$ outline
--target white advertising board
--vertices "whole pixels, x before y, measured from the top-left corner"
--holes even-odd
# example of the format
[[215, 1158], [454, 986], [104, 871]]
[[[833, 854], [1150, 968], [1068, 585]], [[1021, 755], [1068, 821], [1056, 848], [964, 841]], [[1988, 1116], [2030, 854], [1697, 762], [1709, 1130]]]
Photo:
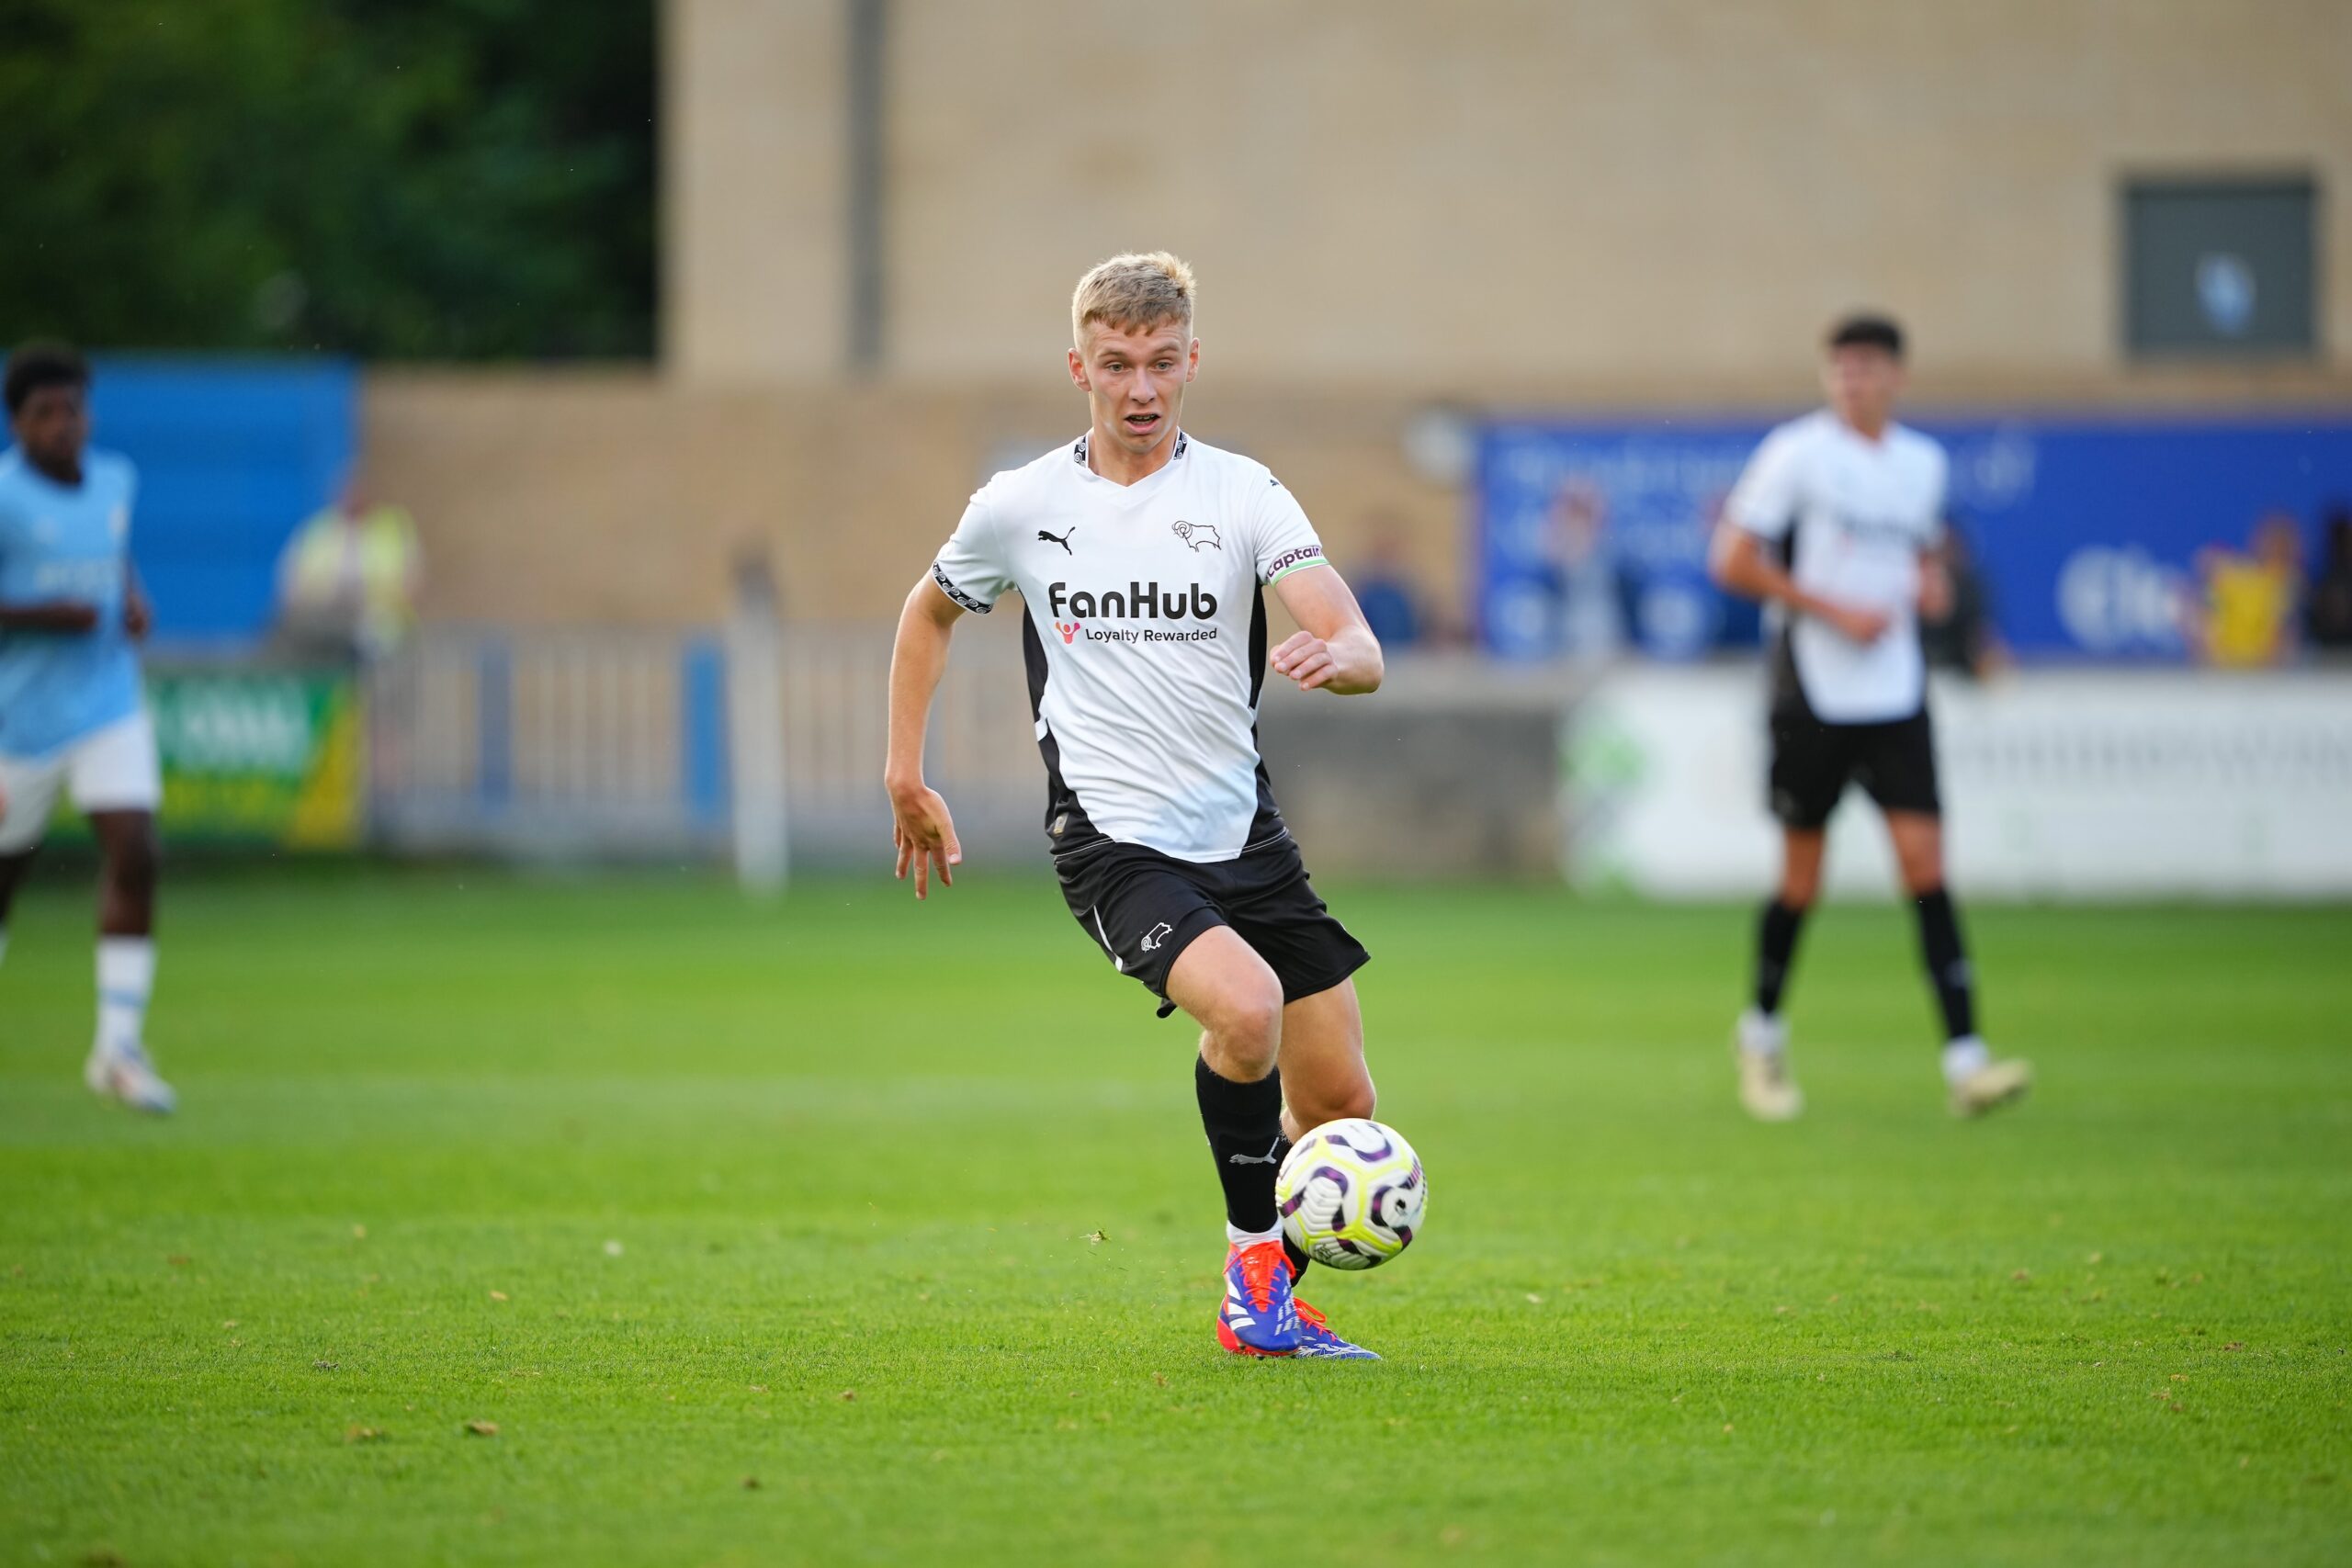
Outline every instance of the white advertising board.
[[[1951, 880], [1963, 893], [2026, 897], [2352, 897], [2352, 674], [2295, 671], [2253, 674], [2167, 671], [2020, 671], [1985, 685], [1939, 681], [1933, 695]], [[1623, 886], [1666, 898], [1757, 896], [1777, 873], [1777, 829], [1764, 807], [1765, 740], [1763, 677], [1753, 668], [1628, 669], [1609, 674], [1571, 714], [1566, 732], [1566, 873], [1579, 886]], [[1894, 866], [1875, 812], [1856, 788], [1832, 821], [1827, 883], [1832, 893], [1892, 895]]]

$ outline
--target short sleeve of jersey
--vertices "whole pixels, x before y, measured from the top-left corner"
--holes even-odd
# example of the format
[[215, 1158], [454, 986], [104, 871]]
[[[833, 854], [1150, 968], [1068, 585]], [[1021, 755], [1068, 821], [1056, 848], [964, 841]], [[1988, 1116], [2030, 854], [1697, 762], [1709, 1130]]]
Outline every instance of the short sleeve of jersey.
[[986, 487], [972, 497], [958, 525], [935, 558], [932, 570], [933, 580], [946, 596], [968, 612], [989, 614], [1000, 595], [1013, 585]]
[[1304, 511], [1291, 492], [1268, 474], [1255, 500], [1252, 543], [1259, 582], [1269, 585], [1295, 571], [1327, 564], [1320, 541]]
[[1755, 453], [1724, 502], [1724, 516], [1745, 531], [1766, 539], [1782, 539], [1792, 529], [1800, 501], [1802, 450], [1794, 430], [1783, 428], [1770, 434]]

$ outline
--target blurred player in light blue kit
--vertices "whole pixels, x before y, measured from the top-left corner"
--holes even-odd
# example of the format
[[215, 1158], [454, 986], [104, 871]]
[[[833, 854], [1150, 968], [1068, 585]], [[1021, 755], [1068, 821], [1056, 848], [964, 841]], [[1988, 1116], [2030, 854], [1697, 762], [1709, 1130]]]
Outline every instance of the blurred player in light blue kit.
[[154, 1070], [143, 1045], [143, 1020], [154, 974], [153, 910], [157, 860], [154, 816], [161, 795], [157, 756], [135, 649], [151, 618], [128, 553], [136, 471], [120, 455], [87, 450], [89, 369], [79, 353], [62, 344], [33, 343], [7, 361], [4, 394], [15, 446], [0, 457], [0, 961], [6, 958], [8, 911], [62, 788], [89, 818], [102, 854], [97, 970], [98, 1024], [85, 1076], [91, 1089], [144, 1111], [169, 1112], [176, 1098]]

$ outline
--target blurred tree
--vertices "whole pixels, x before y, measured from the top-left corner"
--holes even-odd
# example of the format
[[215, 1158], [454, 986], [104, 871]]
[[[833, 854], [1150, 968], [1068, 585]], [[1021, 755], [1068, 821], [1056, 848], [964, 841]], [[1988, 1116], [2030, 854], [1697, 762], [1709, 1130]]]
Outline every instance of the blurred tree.
[[0, 0], [0, 341], [51, 333], [100, 347], [324, 350], [392, 358], [645, 356], [653, 351], [655, 296], [654, 0]]

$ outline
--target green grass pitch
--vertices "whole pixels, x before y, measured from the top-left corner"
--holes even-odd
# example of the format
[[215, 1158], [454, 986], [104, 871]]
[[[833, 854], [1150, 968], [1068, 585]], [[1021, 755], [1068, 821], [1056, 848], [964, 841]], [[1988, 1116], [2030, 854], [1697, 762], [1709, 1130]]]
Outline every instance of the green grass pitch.
[[2037, 1059], [2043, 1085], [2021, 1112], [1973, 1126], [1946, 1118], [1907, 921], [1893, 908], [1833, 908], [1814, 923], [1792, 998], [1811, 1114], [1792, 1127], [1751, 1126], [1735, 1111], [1724, 1040], [1745, 964], [1746, 911], [1581, 902], [1555, 891], [1334, 889], [1334, 904], [1376, 953], [1362, 980], [1384, 1113], [1418, 1143], [1434, 1184], [1427, 1231], [1396, 1265], [1360, 1278], [1311, 1274], [1307, 1296], [1389, 1359], [1376, 1365], [1234, 1362], [1211, 1339], [1220, 1215], [1190, 1095], [1191, 1038], [1104, 966], [1041, 880], [978, 874], [922, 909], [889, 884], [808, 883], [774, 909], [688, 879], [531, 880], [450, 870], [181, 877], [170, 890], [153, 1040], [186, 1105], [160, 1124], [96, 1104], [78, 1083], [90, 1006], [85, 893], [51, 877], [18, 908], [0, 1001], [0, 1554], [50, 1562], [1447, 1562], [2323, 1563], [2352, 1554], [2352, 910], [1979, 908], [1972, 921], [1991, 1036]]

